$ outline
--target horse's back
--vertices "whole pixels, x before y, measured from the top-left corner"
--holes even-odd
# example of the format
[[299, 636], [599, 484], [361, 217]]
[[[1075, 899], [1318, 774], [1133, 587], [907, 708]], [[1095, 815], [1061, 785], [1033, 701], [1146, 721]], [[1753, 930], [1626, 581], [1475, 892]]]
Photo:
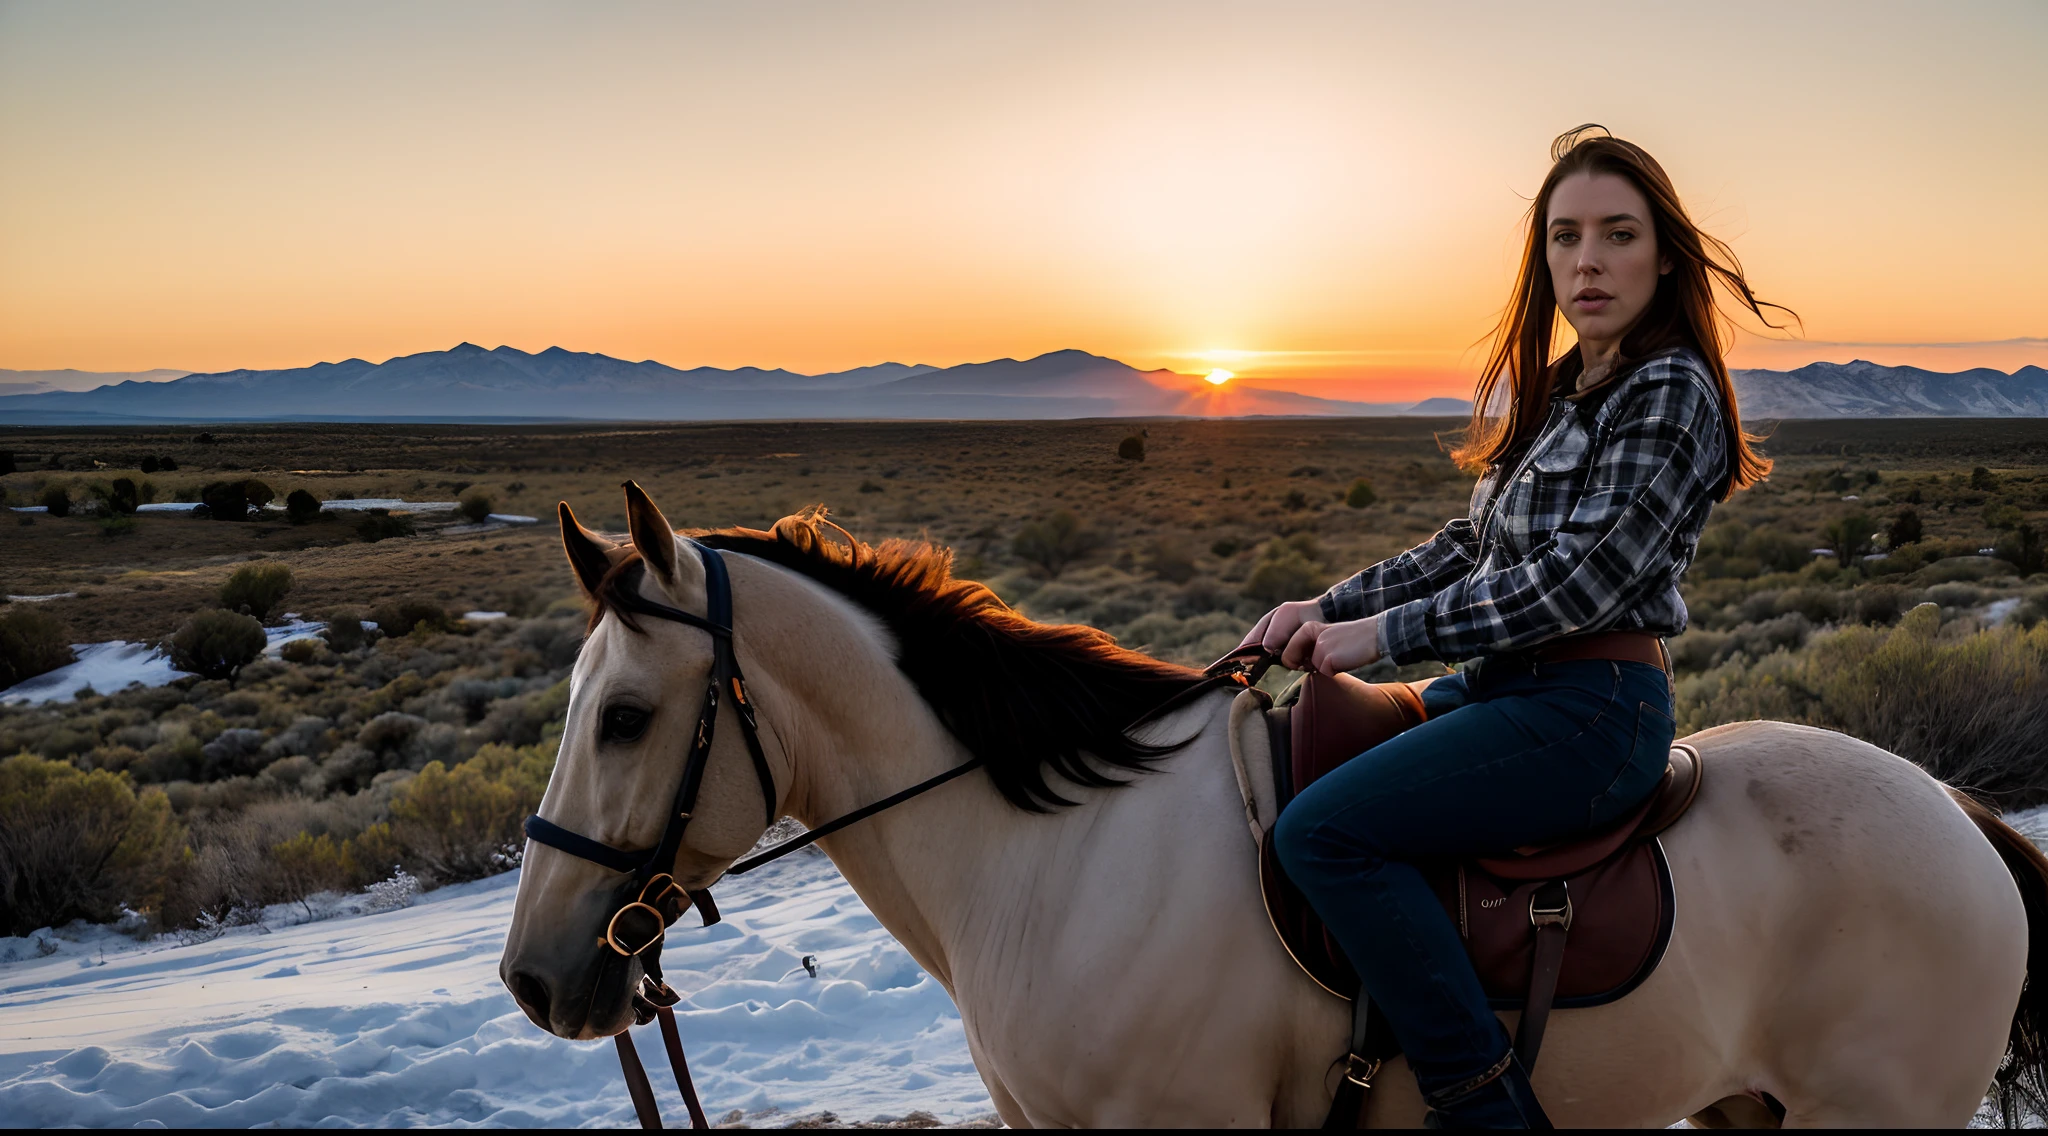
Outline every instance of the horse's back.
[[[1688, 1021], [1700, 1036], [1693, 1075], [1712, 1096], [1762, 1089], [1793, 1106], [1824, 1100], [1842, 1083], [1897, 1084], [1903, 1099], [1871, 1103], [1883, 1116], [1917, 1115], [1928, 1123], [1966, 1119], [1997, 1066], [2025, 974], [2029, 926], [2012, 877], [1999, 855], [1942, 784], [1905, 759], [1843, 734], [1787, 723], [1758, 721], [1717, 727], [1686, 738], [1701, 752], [1705, 779], [1695, 806], [1662, 838], [1673, 870], [1679, 914], [1671, 948], [1657, 976], [1615, 1010]], [[1961, 1070], [1944, 1079], [1931, 1066]]]

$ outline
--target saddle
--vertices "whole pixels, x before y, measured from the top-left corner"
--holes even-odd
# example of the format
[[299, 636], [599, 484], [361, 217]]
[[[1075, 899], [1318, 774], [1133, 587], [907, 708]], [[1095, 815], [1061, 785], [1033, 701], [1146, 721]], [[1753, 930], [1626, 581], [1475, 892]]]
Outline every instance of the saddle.
[[[1591, 1007], [1615, 1001], [1639, 986], [1652, 972], [1667, 948], [1676, 916], [1671, 872], [1657, 836], [1677, 821], [1697, 797], [1702, 771], [1697, 749], [1675, 744], [1664, 776], [1647, 800], [1617, 821], [1568, 841], [1455, 863], [1421, 865], [1445, 909], [1456, 924], [1494, 1008], [1523, 1010], [1515, 1046], [1525, 1065], [1533, 1067], [1549, 1009]], [[1418, 684], [1370, 684], [1352, 677], [1310, 673], [1275, 705], [1255, 688], [1243, 692], [1232, 709], [1232, 750], [1260, 860], [1261, 886], [1268, 917], [1288, 952], [1309, 976], [1332, 993], [1350, 1000], [1361, 990], [1358, 976], [1305, 898], [1287, 879], [1272, 848], [1271, 828], [1280, 811], [1303, 787], [1364, 751], [1427, 719]], [[1354, 1041], [1353, 1069], [1398, 1051], [1388, 1031], [1360, 1026]], [[1261, 747], [1271, 754], [1265, 762], [1242, 756]]]

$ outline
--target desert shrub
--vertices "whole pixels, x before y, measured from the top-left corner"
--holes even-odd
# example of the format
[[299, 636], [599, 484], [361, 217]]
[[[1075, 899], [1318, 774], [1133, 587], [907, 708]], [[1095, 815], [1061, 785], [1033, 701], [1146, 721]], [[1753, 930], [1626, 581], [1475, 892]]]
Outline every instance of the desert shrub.
[[242, 481], [219, 481], [206, 484], [200, 491], [200, 501], [206, 507], [209, 517], [214, 520], [237, 521], [246, 521], [249, 503], [244, 488], [246, 483]]
[[546, 745], [551, 738], [559, 738], [566, 712], [570, 683], [565, 679], [542, 691], [515, 698], [501, 699], [489, 708], [479, 728], [480, 735], [489, 740], [517, 746]]
[[495, 509], [495, 502], [489, 495], [478, 489], [472, 489], [460, 498], [458, 512], [470, 522], [482, 524]]
[[1905, 508], [1898, 513], [1888, 527], [1887, 532], [1888, 543], [1891, 548], [1896, 549], [1919, 542], [1924, 534], [1921, 518], [1915, 509]]
[[1370, 482], [1363, 478], [1358, 478], [1352, 483], [1346, 492], [1344, 502], [1349, 508], [1360, 509], [1370, 507], [1379, 499]]
[[1305, 493], [1298, 489], [1291, 489], [1282, 497], [1281, 508], [1291, 511], [1297, 511], [1308, 507], [1309, 502]]
[[173, 456], [165, 455], [158, 458], [158, 470], [162, 472], [173, 472], [179, 470], [179, 464]]
[[254, 774], [267, 762], [263, 752], [266, 739], [262, 730], [238, 727], [224, 730], [200, 747], [204, 761], [200, 778], [209, 781]]
[[2029, 524], [2016, 523], [2012, 532], [2000, 537], [1995, 546], [1997, 557], [2013, 565], [2021, 575], [2029, 575], [2041, 571], [2048, 563], [2048, 551], [2044, 551], [2041, 535]]
[[68, 487], [54, 483], [45, 486], [40, 495], [39, 503], [46, 508], [49, 514], [54, 517], [68, 517], [73, 509]]
[[330, 618], [327, 629], [321, 634], [332, 649], [339, 652], [353, 651], [364, 644], [366, 636], [362, 621], [353, 615], [340, 615]]
[[2009, 625], [1958, 637], [1942, 636], [1940, 608], [1930, 603], [1913, 609], [1892, 629], [1851, 626], [1816, 635], [1801, 652], [1778, 652], [1751, 665], [1734, 659], [1706, 673], [1684, 677], [1678, 684], [1681, 733], [1728, 721], [1773, 717], [1839, 730], [1905, 756], [1945, 781], [1988, 794], [2009, 810], [2048, 802], [2048, 767], [2037, 758], [2048, 746], [2048, 623], [2026, 630]]
[[1858, 589], [1853, 593], [1853, 614], [1856, 622], [1887, 627], [1896, 622], [1908, 607], [1910, 593], [1903, 587], [1892, 584], [1876, 584]]
[[1311, 534], [1301, 533], [1286, 539], [1272, 539], [1262, 549], [1243, 587], [1244, 594], [1262, 603], [1272, 604], [1306, 598], [1322, 591], [1326, 584], [1325, 575], [1317, 559], [1319, 551]]
[[1853, 627], [1817, 643], [1805, 672], [1815, 696], [1810, 718], [1906, 756], [1942, 780], [1993, 795], [2008, 807], [2024, 807], [2048, 800], [2048, 769], [2037, 757], [2048, 745], [2048, 633], [2007, 628], [1981, 632], [1956, 641], [1940, 640], [1938, 609], [1926, 605], [1911, 612], [1889, 633]]
[[283, 644], [280, 649], [280, 656], [284, 661], [297, 665], [305, 665], [313, 662], [319, 657], [321, 650], [320, 640], [311, 637], [291, 640]]
[[1162, 538], [1152, 542], [1147, 553], [1147, 566], [1154, 575], [1171, 583], [1180, 584], [1192, 579], [1196, 572], [1195, 559], [1183, 540], [1172, 538]]
[[10, 474], [16, 472], [16, 466], [15, 457], [12, 451], [0, 450], [0, 474]]
[[1954, 581], [1934, 585], [1926, 590], [1927, 601], [1942, 607], [1956, 609], [1968, 609], [1983, 603], [1994, 594], [1986, 589], [1967, 582]]
[[288, 518], [293, 524], [304, 524], [313, 520], [319, 514], [321, 502], [305, 489], [294, 489], [286, 498], [285, 505]]
[[142, 502], [140, 492], [135, 482], [131, 478], [117, 478], [112, 482], [104, 499], [109, 511], [118, 514], [133, 514]]
[[266, 619], [274, 612], [293, 586], [293, 574], [288, 565], [273, 560], [245, 564], [238, 568], [222, 586], [218, 594], [221, 606], [231, 611], [247, 609], [247, 613], [260, 620]]
[[518, 748], [492, 744], [479, 750], [474, 757], [449, 769], [438, 761], [429, 763], [394, 796], [391, 807], [393, 831], [405, 850], [404, 862], [441, 884], [479, 878], [505, 869], [507, 852], [519, 845], [524, 817], [537, 808], [553, 764], [552, 753], [540, 747]]
[[1970, 488], [1981, 491], [1988, 491], [1996, 489], [1999, 484], [1998, 478], [1987, 468], [1983, 466], [1976, 466], [1971, 472], [1969, 479]]
[[1870, 550], [1872, 541], [1878, 530], [1875, 522], [1867, 513], [1857, 512], [1837, 518], [1826, 525], [1823, 531], [1826, 546], [1834, 552], [1838, 565], [1845, 567], [1853, 566], [1862, 555]]
[[32, 604], [8, 604], [0, 608], [0, 690], [75, 661], [76, 656], [69, 642], [68, 627], [56, 616]]
[[1811, 560], [1811, 554], [1806, 542], [1793, 535], [1768, 527], [1759, 527], [1745, 538], [1740, 550], [1742, 555], [1756, 559], [1765, 571], [1796, 571]]
[[160, 465], [158, 458], [153, 455], [146, 455], [139, 462], [139, 471], [145, 474], [152, 474], [160, 471]]
[[1095, 547], [1099, 541], [1096, 535], [1081, 524], [1071, 512], [1060, 510], [1040, 520], [1027, 523], [1012, 540], [1012, 552], [1050, 578], [1057, 578], [1063, 570]]
[[355, 527], [358, 538], [367, 543], [374, 543], [386, 539], [415, 536], [415, 526], [411, 516], [403, 514], [392, 514], [386, 509], [370, 509], [357, 523]]
[[1130, 461], [1143, 461], [1145, 457], [1145, 439], [1141, 434], [1133, 433], [1123, 438], [1119, 443], [1117, 450], [1117, 455], [1120, 459]]
[[257, 479], [248, 479], [243, 484], [244, 497], [252, 508], [260, 508], [269, 504], [274, 498], [274, 490], [266, 483]]
[[98, 523], [101, 535], [110, 539], [134, 533], [138, 526], [137, 521], [131, 516], [115, 515], [102, 518]]
[[118, 916], [123, 903], [143, 911], [155, 906], [182, 858], [184, 835], [162, 791], [136, 792], [126, 776], [99, 770], [87, 773], [68, 764], [21, 753], [0, 762], [0, 929], [13, 936], [79, 919], [107, 921]]
[[371, 619], [386, 636], [402, 637], [422, 628], [430, 632], [445, 632], [454, 628], [456, 621], [444, 608], [428, 601], [413, 599], [382, 604], [373, 610]]
[[261, 656], [267, 641], [262, 626], [255, 618], [234, 612], [216, 609], [198, 613], [186, 620], [167, 642], [168, 653], [175, 668], [215, 679], [226, 679], [232, 688], [243, 668]]
[[[314, 835], [308, 832], [300, 833], [271, 847], [270, 856], [286, 899], [304, 904], [313, 895], [320, 892], [339, 890], [348, 886], [358, 874], [345, 845], [337, 842], [331, 834]], [[311, 915], [311, 907], [307, 903], [306, 910]]]
[[329, 745], [329, 730], [333, 725], [333, 721], [322, 717], [306, 715], [295, 718], [291, 724], [264, 743], [264, 754], [273, 759], [282, 759], [288, 756], [316, 757], [324, 753]]

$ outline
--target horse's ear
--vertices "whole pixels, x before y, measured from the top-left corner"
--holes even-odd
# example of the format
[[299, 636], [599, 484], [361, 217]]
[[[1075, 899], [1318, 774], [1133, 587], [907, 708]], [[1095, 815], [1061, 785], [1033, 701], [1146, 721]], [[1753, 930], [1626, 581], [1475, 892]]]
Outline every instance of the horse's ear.
[[567, 502], [563, 501], [557, 506], [565, 552], [579, 583], [586, 594], [594, 596], [602, 580], [612, 565], [611, 553], [616, 550], [617, 546], [581, 526]]
[[674, 532], [658, 508], [636, 482], [629, 480], [623, 486], [626, 498], [628, 527], [635, 547], [663, 585], [673, 587], [677, 581], [677, 558]]

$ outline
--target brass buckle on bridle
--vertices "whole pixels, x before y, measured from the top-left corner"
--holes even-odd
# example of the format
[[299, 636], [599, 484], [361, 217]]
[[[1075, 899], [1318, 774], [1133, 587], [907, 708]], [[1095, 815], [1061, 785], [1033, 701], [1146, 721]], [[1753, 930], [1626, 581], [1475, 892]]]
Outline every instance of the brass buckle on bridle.
[[1348, 1054], [1344, 1078], [1364, 1089], [1371, 1089], [1371, 1079], [1376, 1076], [1383, 1063], [1377, 1059], [1369, 1060], [1354, 1053]]
[[[680, 916], [681, 903], [678, 897], [686, 899], [687, 895], [669, 874], [663, 873], [648, 881], [635, 901], [621, 906], [608, 923], [603, 944], [623, 957], [634, 957], [665, 940], [666, 926]], [[636, 910], [643, 911], [655, 921], [655, 933], [644, 942], [630, 948], [620, 941], [618, 924], [621, 918]]]

